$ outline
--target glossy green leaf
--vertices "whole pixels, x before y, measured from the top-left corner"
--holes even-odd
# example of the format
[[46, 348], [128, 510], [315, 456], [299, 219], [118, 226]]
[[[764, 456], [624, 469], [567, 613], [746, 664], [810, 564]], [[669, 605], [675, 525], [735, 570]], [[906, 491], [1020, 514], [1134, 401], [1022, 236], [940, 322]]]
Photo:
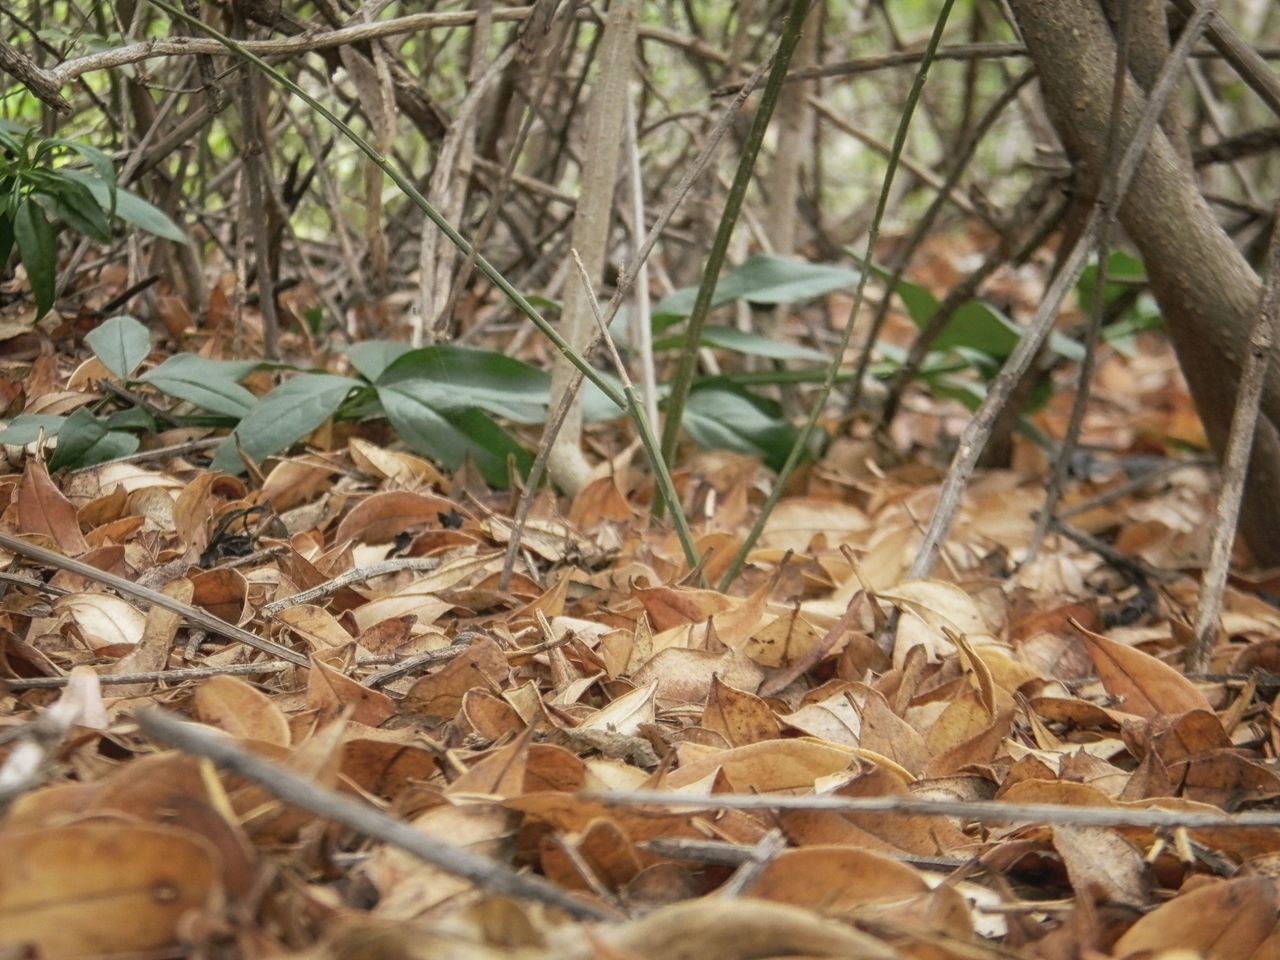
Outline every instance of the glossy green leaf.
[[114, 215], [118, 191], [113, 161], [104, 152], [88, 144], [79, 141], [62, 138], [56, 138], [49, 142], [69, 149], [79, 155], [92, 166], [98, 178], [108, 186], [109, 202], [101, 208], [106, 215]]
[[129, 407], [110, 413], [104, 421], [109, 429], [114, 430], [143, 431], [152, 432], [156, 431], [156, 422], [154, 417], [145, 410], [135, 407]]
[[753, 395], [722, 380], [719, 384], [691, 392], [682, 425], [690, 436], [702, 446], [715, 449], [727, 449], [759, 457], [772, 469], [779, 470], [789, 454], [798, 432], [794, 426], [782, 418], [776, 404]]
[[214, 360], [187, 353], [181, 353], [173, 356], [138, 378], [166, 394], [191, 403], [204, 410], [238, 419], [247, 415], [257, 403], [256, 396], [238, 382], [258, 366], [252, 361]]
[[469, 455], [487, 482], [496, 488], [504, 489], [509, 485], [508, 458], [513, 461], [516, 469], [521, 476], [527, 476], [533, 461], [532, 456], [520, 446], [517, 440], [480, 409], [473, 408], [449, 415], [450, 422], [469, 443]]
[[353, 344], [347, 349], [346, 353], [354, 368], [371, 382], [376, 381], [389, 366], [403, 355], [411, 351], [411, 347], [402, 343], [384, 340], [369, 340]]
[[375, 381], [379, 394], [385, 399], [389, 393], [401, 393], [427, 407], [445, 413], [476, 407], [517, 422], [538, 423], [544, 419], [550, 386], [550, 375], [504, 354], [448, 345], [438, 345], [407, 352], [390, 364]]
[[532, 460], [515, 440], [481, 410], [474, 408], [443, 412], [411, 393], [378, 385], [377, 390], [388, 420], [401, 440], [417, 452], [451, 469], [456, 469], [470, 456], [489, 483], [501, 487], [507, 486], [507, 456], [514, 456], [521, 473], [527, 473]]
[[13, 218], [7, 214], [0, 214], [0, 273], [2, 273], [13, 248], [15, 239]]
[[106, 213], [89, 190], [78, 182], [56, 177], [53, 182], [32, 192], [30, 196], [55, 217], [72, 229], [101, 243], [109, 242], [111, 238], [110, 225]]
[[[773, 305], [806, 301], [837, 290], [852, 288], [858, 283], [860, 275], [857, 269], [761, 254], [753, 256], [721, 279], [717, 285], [712, 301], [713, 307], [741, 299], [755, 303]], [[690, 287], [672, 293], [654, 306], [653, 313], [657, 328], [661, 328], [663, 319], [687, 317], [691, 312], [697, 295], [697, 287]]]
[[300, 374], [289, 379], [256, 402], [253, 408], [218, 449], [212, 463], [212, 469], [235, 473], [244, 469], [238, 450], [258, 462], [270, 455], [285, 450], [318, 428], [331, 417], [351, 391], [361, 385], [351, 378], [327, 374]]
[[50, 471], [65, 467], [82, 465], [86, 454], [107, 436], [109, 431], [106, 425], [96, 417], [86, 408], [79, 408], [68, 417], [57, 434], [58, 442], [49, 462]]
[[438, 409], [416, 398], [410, 393], [376, 387], [381, 404], [387, 418], [399, 438], [417, 452], [452, 469], [462, 464], [469, 446], [467, 439]]
[[[1132, 287], [1136, 285], [1145, 284], [1147, 280], [1145, 266], [1141, 259], [1121, 250], [1113, 250], [1107, 258], [1107, 269], [1108, 279], [1106, 293], [1106, 302], [1110, 304]], [[1081, 309], [1086, 315], [1092, 312], [1098, 274], [1098, 267], [1096, 263], [1090, 263], [1082, 271], [1076, 285]]]
[[149, 330], [132, 316], [123, 314], [108, 318], [85, 336], [86, 342], [104, 366], [120, 379], [127, 379], [150, 353], [151, 343]]
[[57, 258], [56, 241], [53, 228], [39, 205], [28, 199], [18, 206], [14, 222], [14, 233], [21, 260], [26, 270], [37, 308], [37, 319], [45, 314], [52, 307], [55, 297]]

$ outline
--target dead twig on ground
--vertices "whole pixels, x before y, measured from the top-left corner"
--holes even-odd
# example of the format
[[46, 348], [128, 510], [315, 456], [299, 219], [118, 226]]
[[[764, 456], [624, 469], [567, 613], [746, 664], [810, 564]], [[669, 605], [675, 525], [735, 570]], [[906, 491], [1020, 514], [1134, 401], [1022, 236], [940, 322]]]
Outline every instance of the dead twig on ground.
[[218, 766], [260, 786], [283, 801], [312, 812], [367, 837], [393, 845], [432, 866], [473, 883], [485, 892], [544, 903], [580, 920], [609, 920], [612, 915], [596, 906], [573, 897], [541, 877], [519, 873], [506, 864], [464, 850], [427, 835], [407, 823], [366, 804], [311, 782], [273, 762], [257, 757], [236, 745], [230, 738], [210, 728], [178, 719], [173, 713], [152, 707], [138, 714], [137, 721], [145, 735], [189, 753], [212, 760]]

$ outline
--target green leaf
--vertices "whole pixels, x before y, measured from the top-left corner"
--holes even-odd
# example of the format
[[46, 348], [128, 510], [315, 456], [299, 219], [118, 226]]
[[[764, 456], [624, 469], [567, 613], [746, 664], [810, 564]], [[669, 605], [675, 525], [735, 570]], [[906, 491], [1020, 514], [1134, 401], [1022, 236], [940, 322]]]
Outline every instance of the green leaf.
[[49, 462], [49, 470], [56, 470], [64, 467], [81, 465], [86, 454], [108, 435], [108, 427], [86, 408], [80, 408], [69, 416], [58, 432], [58, 443]]
[[132, 433], [110, 430], [103, 438], [85, 453], [79, 466], [86, 467], [135, 453], [140, 448], [140, 438]]
[[544, 421], [551, 380], [547, 373], [500, 353], [446, 345], [438, 345], [406, 352], [384, 369], [376, 381], [379, 394], [384, 398], [390, 393], [400, 393], [427, 407], [445, 413], [476, 407], [517, 422], [538, 423]]
[[14, 231], [20, 257], [27, 273], [37, 308], [37, 320], [53, 306], [56, 286], [56, 243], [53, 229], [39, 205], [28, 200], [21, 203], [17, 209], [14, 224]]
[[412, 394], [376, 386], [378, 396], [387, 419], [399, 438], [414, 450], [452, 469], [462, 464], [470, 445], [466, 437], [436, 408], [417, 399]]
[[402, 441], [415, 451], [450, 469], [457, 469], [470, 454], [488, 483], [504, 488], [507, 484], [506, 459], [508, 454], [515, 454], [522, 471], [527, 473], [531, 460], [517, 442], [480, 410], [472, 409], [444, 413], [409, 393], [379, 385], [376, 389], [389, 422]]
[[102, 243], [110, 242], [111, 237], [110, 225], [106, 214], [89, 190], [79, 183], [57, 177], [53, 182], [29, 194], [47, 210], [76, 231]]
[[145, 410], [134, 407], [130, 407], [111, 413], [104, 421], [109, 429], [114, 430], [141, 431], [153, 432], [157, 429], [154, 417]]
[[150, 333], [147, 328], [131, 315], [122, 314], [107, 319], [86, 335], [85, 340], [103, 365], [121, 380], [125, 379], [145, 360], [151, 349]]
[[[912, 320], [919, 328], [923, 328], [938, 310], [939, 302], [926, 287], [899, 278], [896, 285], [888, 291], [888, 295], [897, 294]], [[894, 277], [891, 271], [872, 263], [869, 267], [873, 275], [887, 284]]]
[[5, 428], [0, 431], [0, 443], [19, 446], [34, 442], [38, 439], [42, 431], [46, 438], [57, 436], [68, 417], [58, 415], [22, 414], [13, 418]]
[[237, 448], [258, 463], [270, 455], [286, 449], [318, 428], [335, 412], [351, 390], [360, 386], [359, 382], [351, 378], [327, 374], [301, 374], [286, 381], [258, 401], [218, 450], [212, 462], [212, 469], [235, 473], [244, 469]]
[[684, 428], [701, 446], [716, 449], [727, 449], [759, 457], [772, 469], [779, 470], [785, 462], [798, 433], [797, 429], [781, 416], [776, 405], [722, 380], [714, 386], [698, 389], [690, 394], [683, 423]]
[[971, 411], [975, 411], [987, 395], [986, 384], [970, 379], [949, 375], [943, 375], [936, 378], [926, 378], [930, 391], [936, 396], [957, 401]]
[[[956, 347], [966, 347], [999, 359], [1007, 359], [1022, 337], [1025, 330], [993, 305], [979, 300], [971, 300], [958, 308], [933, 345], [935, 349], [944, 350]], [[1050, 349], [1067, 359], [1078, 362], [1084, 358], [1084, 347], [1054, 330], [1050, 335], [1048, 343]]]
[[[1138, 258], [1121, 250], [1115, 250], [1110, 253], [1107, 262], [1108, 279], [1105, 296], [1109, 305], [1134, 285], [1145, 284], [1147, 280], [1144, 263]], [[1082, 312], [1087, 315], [1092, 313], [1098, 273], [1097, 263], [1090, 263], [1082, 271], [1076, 286]]]
[[[115, 188], [115, 215], [147, 232], [162, 238], [181, 243], [188, 242], [185, 233], [159, 209], [126, 189]], [[102, 207], [110, 209], [112, 201], [112, 186], [97, 177], [81, 171], [63, 169], [59, 171], [60, 175], [76, 180], [88, 188]]]
[[[830, 359], [826, 354], [805, 346], [780, 341], [757, 334], [726, 327], [708, 327], [703, 330], [702, 345], [778, 360], [788, 360], [827, 363]], [[687, 344], [687, 337], [682, 334], [654, 341], [653, 350], [684, 349]]]
[[[741, 299], [756, 303], [774, 305], [809, 300], [837, 290], [856, 286], [861, 275], [856, 269], [767, 255], [755, 255], [721, 279], [717, 284], [712, 300], [713, 307]], [[666, 297], [653, 308], [654, 320], [673, 317], [686, 317], [691, 313], [697, 296], [697, 287], [678, 290]]]
[[473, 408], [448, 416], [449, 421], [469, 443], [469, 454], [487, 483], [496, 488], [505, 489], [509, 483], [507, 460], [512, 457], [519, 475], [527, 476], [534, 458], [507, 432], [481, 410]]
[[238, 383], [258, 365], [251, 361], [214, 360], [183, 352], [173, 356], [138, 378], [141, 382], [148, 383], [165, 394], [191, 403], [204, 410], [238, 419], [248, 415], [258, 401], [254, 394]]
[[65, 147], [78, 154], [92, 166], [99, 179], [109, 187], [109, 203], [101, 208], [108, 217], [115, 214], [117, 195], [116, 177], [113, 162], [105, 153], [92, 146], [79, 141], [58, 138], [48, 142]]
[[391, 363], [412, 350], [407, 344], [383, 340], [370, 340], [353, 344], [346, 351], [348, 357], [355, 369], [372, 382], [377, 380]]

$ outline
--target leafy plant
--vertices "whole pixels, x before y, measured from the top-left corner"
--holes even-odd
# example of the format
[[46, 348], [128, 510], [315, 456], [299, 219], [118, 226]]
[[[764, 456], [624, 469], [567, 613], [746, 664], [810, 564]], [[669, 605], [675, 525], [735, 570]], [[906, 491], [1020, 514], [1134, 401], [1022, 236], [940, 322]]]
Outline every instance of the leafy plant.
[[[27, 274], [40, 317], [53, 306], [56, 288], [57, 256], [56, 236], [58, 223], [103, 244], [111, 240], [111, 219], [116, 217], [163, 238], [185, 243], [185, 235], [161, 210], [117, 185], [112, 161], [102, 151], [74, 139], [42, 137], [34, 130], [0, 119], [0, 267], [15, 248]], [[85, 163], [88, 170], [71, 168], [69, 162]]]
[[[1108, 321], [1103, 328], [1102, 338], [1114, 348], [1127, 355], [1132, 355], [1136, 333], [1163, 327], [1163, 318], [1152, 296], [1148, 291], [1145, 267], [1140, 259], [1124, 251], [1116, 250], [1109, 254], [1107, 266], [1107, 283], [1104, 292]], [[1089, 264], [1082, 272], [1076, 286], [1081, 309], [1087, 316], [1092, 311], [1096, 295], [1098, 270], [1096, 264]]]
[[[452, 469], [471, 458], [490, 484], [506, 485], [510, 459], [523, 474], [532, 463], [528, 452], [494, 417], [517, 423], [541, 423], [545, 418], [551, 390], [549, 374], [497, 352], [442, 345], [413, 350], [387, 341], [370, 341], [352, 346], [349, 356], [357, 376], [342, 376], [292, 368], [292, 375], [265, 396], [257, 397], [240, 382], [264, 364], [178, 354], [139, 375], [135, 373], [150, 352], [150, 332], [134, 318], [122, 315], [107, 320], [85, 338], [91, 349], [112, 374], [131, 385], [145, 385], [186, 404], [197, 412], [169, 414], [173, 421], [233, 426], [231, 434], [215, 452], [212, 467], [230, 472], [243, 470], [242, 456], [256, 461], [288, 449], [333, 417], [342, 420], [385, 418], [409, 447]], [[0, 431], [0, 443], [25, 444], [43, 437], [59, 439], [50, 466], [84, 466], [133, 452], [138, 446], [137, 432], [155, 430], [153, 417], [137, 409], [97, 414], [84, 407], [70, 416], [22, 415]], [[588, 410], [596, 416], [616, 415], [616, 408], [602, 393], [588, 393]]]
[[[506, 485], [509, 461], [523, 474], [532, 462], [528, 452], [500, 422], [537, 425], [546, 419], [551, 379], [546, 372], [498, 352], [446, 345], [414, 349], [400, 343], [376, 340], [355, 344], [347, 351], [354, 377], [290, 368], [293, 375], [264, 396], [258, 397], [241, 382], [262, 364], [178, 354], [135, 376], [151, 349], [149, 331], [133, 317], [116, 316], [102, 324], [85, 339], [105, 367], [121, 380], [150, 387], [195, 409], [175, 420], [234, 427], [214, 456], [214, 468], [234, 472], [242, 469], [242, 455], [257, 461], [290, 448], [328, 420], [386, 419], [399, 437], [415, 451], [453, 470], [470, 458], [490, 484]], [[820, 351], [728, 327], [707, 326], [698, 345], [736, 353], [803, 364], [799, 369], [728, 373], [696, 380], [684, 418], [685, 430], [698, 444], [755, 455], [776, 470], [785, 461], [798, 433], [776, 401], [751, 388], [812, 380], [828, 357]], [[991, 305], [975, 299], [959, 308], [920, 367], [919, 376], [932, 392], [975, 408], [1021, 335], [1021, 328]], [[28, 443], [42, 435], [60, 438], [51, 466], [83, 466], [132, 452], [138, 444], [137, 432], [156, 429], [150, 415], [130, 409], [99, 417], [82, 409], [69, 417], [19, 416], [0, 435], [0, 443]], [[751, 258], [723, 278], [714, 293], [717, 306], [739, 300], [769, 306], [812, 299], [857, 283], [857, 270], [760, 255]], [[676, 329], [692, 306], [694, 290], [679, 290], [661, 301], [654, 310], [655, 351], [688, 350], [687, 338]], [[902, 281], [896, 289], [913, 320], [923, 328], [938, 308], [938, 301], [922, 286]], [[1106, 331], [1118, 341], [1152, 324], [1140, 300]], [[1115, 281], [1108, 285], [1109, 302], [1124, 295], [1141, 275], [1141, 264], [1131, 260], [1115, 262]], [[586, 383], [586, 413], [591, 420], [618, 416], [617, 408], [597, 387]], [[882, 342], [873, 374], [888, 379], [903, 365], [906, 352]], [[1066, 336], [1054, 334], [1049, 347], [1068, 360], [1079, 360], [1084, 348]], [[1091, 272], [1081, 280], [1081, 299], [1091, 296]]]

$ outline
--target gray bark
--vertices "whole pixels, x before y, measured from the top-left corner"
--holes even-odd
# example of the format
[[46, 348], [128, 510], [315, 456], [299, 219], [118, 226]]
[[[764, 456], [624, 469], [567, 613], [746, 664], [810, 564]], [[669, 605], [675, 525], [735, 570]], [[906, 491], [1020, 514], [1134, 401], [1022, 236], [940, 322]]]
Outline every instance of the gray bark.
[[[1174, 127], [1170, 132], [1156, 132], [1119, 211], [1120, 222], [1143, 258], [1151, 284], [1212, 447], [1220, 457], [1225, 444], [1252, 319], [1261, 301], [1260, 279], [1218, 224], [1199, 190], [1185, 156], [1185, 136]], [[1040, 76], [1042, 93], [1055, 128], [1071, 156], [1093, 174], [1103, 160], [1115, 57], [1114, 37], [1099, 0], [1009, 0]], [[1274, 364], [1265, 385], [1240, 527], [1256, 559], [1267, 566], [1280, 562], [1280, 385]], [[1143, 54], [1134, 60], [1135, 82], [1129, 84], [1124, 103], [1123, 129], [1127, 139], [1143, 109], [1142, 88], [1160, 67], [1153, 59], [1155, 34], [1135, 38]], [[1166, 128], [1177, 121], [1166, 113]]]

